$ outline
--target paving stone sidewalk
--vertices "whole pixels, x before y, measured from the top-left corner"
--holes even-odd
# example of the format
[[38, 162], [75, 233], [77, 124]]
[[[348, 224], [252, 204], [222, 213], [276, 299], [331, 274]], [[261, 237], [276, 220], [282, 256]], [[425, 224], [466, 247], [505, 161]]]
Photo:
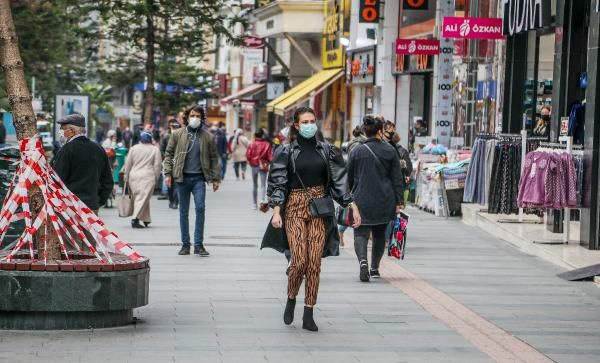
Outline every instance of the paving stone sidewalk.
[[[229, 175], [220, 192], [208, 194], [206, 240], [211, 257], [177, 256], [179, 239], [178, 212], [169, 209], [165, 201], [152, 200], [153, 224], [146, 230], [131, 230], [128, 219], [118, 219], [116, 209], [100, 211], [108, 225], [152, 260], [150, 305], [136, 311], [137, 324], [121, 328], [100, 330], [41, 332], [0, 332], [0, 362], [336, 362], [489, 362], [493, 360], [460, 334], [430, 314], [401, 291], [383, 279], [364, 284], [358, 281], [357, 263], [350, 251], [343, 251], [341, 256], [324, 260], [320, 293], [315, 318], [321, 330], [316, 334], [301, 330], [301, 294], [293, 326], [284, 326], [282, 316], [286, 290], [285, 259], [277, 252], [257, 249], [269, 217], [251, 209], [251, 184], [247, 181], [236, 181]], [[412, 209], [407, 258], [399, 264], [486, 319], [558, 362], [598, 362], [600, 355], [600, 290], [590, 283], [568, 283], [557, 278], [558, 268], [522, 253], [476, 228], [465, 226], [458, 220], [445, 220]]]

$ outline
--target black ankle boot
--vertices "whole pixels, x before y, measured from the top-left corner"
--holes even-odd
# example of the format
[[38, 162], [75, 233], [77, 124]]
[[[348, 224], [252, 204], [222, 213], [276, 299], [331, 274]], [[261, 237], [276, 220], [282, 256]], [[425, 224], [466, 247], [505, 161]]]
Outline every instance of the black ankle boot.
[[132, 219], [131, 224], [133, 229], [134, 228], [144, 228], [144, 225], [143, 227], [141, 223], [140, 225], [139, 219]]
[[288, 297], [284, 313], [284, 322], [286, 325], [290, 325], [293, 321], [294, 317], [294, 312], [296, 301], [296, 299], [289, 299]]
[[305, 329], [311, 331], [318, 331], [318, 328], [313, 318], [313, 309], [314, 308], [305, 306], [304, 308], [303, 323], [303, 329]]

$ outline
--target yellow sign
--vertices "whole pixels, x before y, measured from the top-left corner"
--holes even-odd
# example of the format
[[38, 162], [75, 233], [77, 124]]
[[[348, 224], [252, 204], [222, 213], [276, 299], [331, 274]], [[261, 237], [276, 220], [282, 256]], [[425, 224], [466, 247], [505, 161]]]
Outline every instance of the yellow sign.
[[350, 0], [327, 0], [324, 5], [324, 21], [322, 47], [322, 65], [324, 69], [344, 67], [345, 61], [345, 54], [344, 47], [341, 43], [341, 38], [345, 36], [348, 40], [349, 34]]

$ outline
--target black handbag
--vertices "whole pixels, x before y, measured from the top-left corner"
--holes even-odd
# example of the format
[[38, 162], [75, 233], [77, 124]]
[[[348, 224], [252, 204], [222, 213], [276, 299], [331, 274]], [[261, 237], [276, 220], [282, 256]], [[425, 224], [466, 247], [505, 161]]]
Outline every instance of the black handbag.
[[[335, 209], [333, 200], [331, 196], [327, 195], [320, 198], [309, 198], [309, 205], [310, 211], [312, 216], [316, 218], [326, 218], [335, 216]], [[302, 186], [308, 197], [308, 191], [303, 182], [300, 176], [296, 172], [296, 175]]]

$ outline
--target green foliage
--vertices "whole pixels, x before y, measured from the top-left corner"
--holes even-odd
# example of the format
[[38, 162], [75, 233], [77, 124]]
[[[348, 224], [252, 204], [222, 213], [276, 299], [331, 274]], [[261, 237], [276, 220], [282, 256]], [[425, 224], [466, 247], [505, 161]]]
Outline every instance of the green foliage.
[[[205, 73], [199, 65], [205, 55], [214, 51], [214, 38], [218, 36], [234, 43], [241, 42], [232, 34], [233, 25], [239, 23], [245, 26], [245, 20], [241, 18], [231, 18], [222, 11], [226, 1], [220, 0], [205, 0], [201, 1], [183, 0], [140, 0], [136, 1], [122, 0], [98, 0], [102, 23], [102, 37], [111, 40], [116, 50], [107, 63], [108, 71], [103, 73], [104, 79], [127, 79], [131, 84], [145, 80], [139, 75], [143, 71], [146, 79], [154, 79], [159, 83], [185, 87], [200, 86], [200, 77]], [[170, 111], [194, 102], [202, 95], [177, 92], [173, 94], [162, 91], [156, 93], [156, 103]], [[196, 64], [189, 62], [193, 58]], [[119, 77], [120, 72], [125, 77]]]
[[[24, 1], [12, 1], [13, 18], [19, 39], [21, 54], [25, 67], [25, 73], [29, 83], [32, 77], [36, 77], [36, 96], [41, 97], [46, 110], [51, 110], [55, 94], [61, 92], [71, 92], [76, 90], [76, 82], [83, 80], [93, 72], [93, 55], [97, 45], [95, 34], [97, 23], [90, 18], [90, 8], [85, 1], [51, 0]], [[2, 76], [0, 74], [0, 89], [4, 89]]]
[[167, 61], [158, 64], [156, 72], [156, 82], [165, 85], [178, 87], [175, 92], [167, 92], [165, 88], [156, 92], [155, 96], [157, 104], [169, 113], [175, 113], [180, 110], [193, 104], [200, 98], [209, 98], [213, 96], [211, 93], [189, 92], [190, 89], [207, 89], [210, 85], [211, 73], [199, 71], [196, 67], [181, 63]]

